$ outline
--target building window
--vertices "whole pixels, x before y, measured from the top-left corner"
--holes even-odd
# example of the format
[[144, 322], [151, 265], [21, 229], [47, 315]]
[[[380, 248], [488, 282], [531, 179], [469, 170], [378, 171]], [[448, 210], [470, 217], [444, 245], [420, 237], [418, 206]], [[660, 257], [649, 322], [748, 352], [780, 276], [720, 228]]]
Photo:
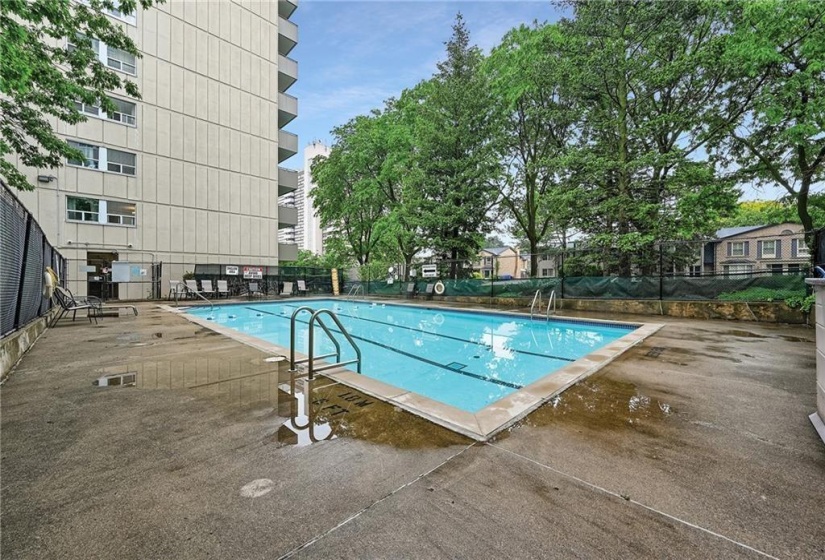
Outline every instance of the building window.
[[125, 13], [113, 7], [111, 8], [105, 9], [106, 13], [116, 18], [128, 23], [132, 25], [136, 25], [136, 17], [134, 12], [129, 13]]
[[69, 159], [67, 164], [71, 165], [102, 170], [125, 175], [136, 176], [136, 155], [129, 152], [87, 144], [81, 142], [69, 140], [68, 142], [70, 146], [81, 151], [84, 156], [84, 160], [74, 159]]
[[107, 158], [107, 167], [108, 171], [121, 174], [134, 176], [136, 173], [136, 156], [135, 154], [112, 149], [108, 149]]
[[482, 277], [485, 278], [490, 278], [491, 276], [491, 271], [489, 270], [483, 270], [482, 273]]
[[772, 274], [777, 275], [781, 275], [783, 272], [783, 265], [781, 264], [772, 264], [768, 267]]
[[104, 225], [115, 225], [136, 226], [136, 204], [132, 202], [122, 202], [72, 196], [67, 196], [67, 220], [71, 221], [88, 222]]
[[484, 256], [483, 261], [484, 266], [491, 266], [492, 264], [492, 257], [485, 257]]
[[100, 169], [100, 148], [97, 146], [74, 141], [68, 141], [69, 146], [83, 153], [84, 159], [69, 159], [67, 164], [78, 166], [97, 169]]
[[74, 104], [78, 111], [99, 118], [103, 118], [134, 126], [136, 125], [136, 104], [132, 102], [115, 98], [109, 97], [109, 99], [115, 106], [115, 111], [108, 113], [101, 107], [80, 102], [75, 102]]
[[93, 105], [88, 104], [81, 102], [75, 102], [74, 104], [77, 110], [83, 113], [91, 115], [96, 117], [99, 116], [100, 111], [100, 107]]
[[694, 265], [696, 266], [691, 266], [689, 269], [689, 276], [695, 277], [702, 276], [702, 269], [701, 265]]
[[725, 275], [729, 275], [748, 274], [752, 273], [753, 265], [747, 264], [735, 264], [733, 265], [726, 265], [723, 267]]
[[[68, 51], [71, 52], [77, 48], [78, 40], [88, 39], [88, 38], [81, 34], [76, 34], [76, 38], [69, 39], [68, 46]], [[91, 45], [94, 52], [100, 57], [101, 47], [101, 43], [96, 39], [89, 39], [91, 41]]]
[[801, 272], [801, 266], [798, 264], [789, 264], [787, 270], [787, 274], [790, 275], [799, 275]]
[[106, 63], [110, 68], [124, 72], [132, 75], [136, 75], [136, 59], [134, 55], [123, 50], [113, 47], [108, 47], [107, 52]]
[[745, 256], [745, 242], [741, 241], [737, 242], [731, 242], [731, 252], [730, 256], [736, 257], [740, 257]]
[[797, 257], [803, 257], [808, 258], [810, 257], [810, 253], [804, 239], [798, 239], [797, 242]]
[[760, 257], [764, 258], [776, 258], [776, 241], [772, 240], [768, 241], [762, 241], [762, 248]]
[[552, 269], [547, 268], [543, 268], [542, 267], [540, 276], [543, 277], [548, 277], [552, 276]]
[[99, 201], [95, 199], [67, 196], [67, 220], [73, 221], [94, 222], [99, 222]]
[[136, 205], [133, 203], [127, 203], [111, 201], [107, 201], [107, 223], [110, 224], [129, 225], [133, 226], [136, 225]]

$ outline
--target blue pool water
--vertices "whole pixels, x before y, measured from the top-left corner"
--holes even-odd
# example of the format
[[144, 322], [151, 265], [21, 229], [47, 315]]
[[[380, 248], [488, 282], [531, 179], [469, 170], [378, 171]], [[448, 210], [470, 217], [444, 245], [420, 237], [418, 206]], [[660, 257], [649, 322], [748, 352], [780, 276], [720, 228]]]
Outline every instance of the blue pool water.
[[[434, 308], [336, 300], [292, 300], [288, 302], [239, 304], [216, 307], [214, 311], [203, 307], [193, 308], [188, 313], [202, 317], [212, 317], [213, 322], [288, 349], [291, 313], [299, 306], [331, 309], [362, 350], [362, 374], [470, 412], [475, 412], [623, 336], [635, 328], [631, 326], [570, 321], [536, 319], [513, 315], [476, 313]], [[296, 351], [308, 354], [307, 324], [311, 315], [307, 312], [301, 314], [296, 325]], [[315, 329], [315, 355], [327, 354], [335, 349], [321, 329]], [[355, 353], [340, 336], [343, 360], [354, 358]], [[323, 317], [330, 330], [336, 331], [334, 323], [327, 317]]]

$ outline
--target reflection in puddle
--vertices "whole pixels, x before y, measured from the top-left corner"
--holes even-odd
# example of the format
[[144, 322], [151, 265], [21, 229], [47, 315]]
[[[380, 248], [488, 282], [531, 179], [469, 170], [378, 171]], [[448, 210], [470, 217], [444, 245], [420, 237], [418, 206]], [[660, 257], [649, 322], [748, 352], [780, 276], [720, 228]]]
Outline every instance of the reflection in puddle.
[[128, 385], [147, 390], [186, 390], [198, 397], [208, 399], [217, 408], [226, 409], [230, 421], [248, 422], [250, 418], [271, 426], [263, 442], [277, 447], [300, 446], [341, 437], [350, 437], [401, 448], [431, 448], [466, 444], [469, 440], [465, 437], [324, 377], [313, 379], [291, 379], [288, 362], [281, 357], [263, 358], [256, 353], [256, 357], [239, 358], [235, 356], [131, 362], [101, 370], [95, 382], [98, 386]]
[[633, 384], [601, 377], [588, 379], [571, 387], [562, 394], [555, 397], [524, 420], [523, 424], [531, 426], [541, 426], [563, 422], [568, 422], [597, 431], [627, 428], [642, 429], [651, 426], [654, 422], [663, 420], [674, 413], [672, 407], [667, 403], [644, 394]]

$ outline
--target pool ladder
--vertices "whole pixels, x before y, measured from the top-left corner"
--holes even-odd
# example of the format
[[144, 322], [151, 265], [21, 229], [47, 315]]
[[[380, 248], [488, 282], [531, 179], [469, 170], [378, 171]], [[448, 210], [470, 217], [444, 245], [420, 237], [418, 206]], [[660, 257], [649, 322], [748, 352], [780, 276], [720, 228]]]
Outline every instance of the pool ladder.
[[[533, 319], [535, 311], [541, 309], [541, 290], [537, 290], [534, 295], [531, 305], [530, 310], [531, 316], [531, 320]], [[556, 297], [555, 290], [552, 290], [550, 296], [547, 306], [545, 316], [548, 321], [551, 311], [551, 307], [554, 315], [556, 311]]]
[[359, 291], [361, 291], [362, 287], [360, 284], [358, 284], [352, 286], [349, 291], [347, 297], [354, 297], [358, 295]]
[[[360, 349], [344, 327], [334, 312], [328, 309], [314, 310], [306, 305], [296, 309], [291, 316], [290, 325], [290, 372], [295, 373], [297, 364], [308, 363], [308, 376], [310, 380], [314, 379], [314, 373], [350, 364], [357, 363], [357, 372], [361, 374], [362, 359]], [[311, 316], [308, 325], [309, 338], [308, 343], [309, 353], [307, 358], [296, 360], [295, 355], [295, 346], [296, 340], [295, 327], [298, 316], [303, 312], [310, 312]], [[327, 325], [321, 319], [321, 315], [328, 315], [355, 351], [356, 358], [341, 362], [341, 347], [339, 342]], [[319, 356], [314, 356], [314, 328], [316, 324], [321, 327], [335, 346], [335, 352]], [[320, 360], [336, 356], [336, 362], [316, 367], [315, 360]]]

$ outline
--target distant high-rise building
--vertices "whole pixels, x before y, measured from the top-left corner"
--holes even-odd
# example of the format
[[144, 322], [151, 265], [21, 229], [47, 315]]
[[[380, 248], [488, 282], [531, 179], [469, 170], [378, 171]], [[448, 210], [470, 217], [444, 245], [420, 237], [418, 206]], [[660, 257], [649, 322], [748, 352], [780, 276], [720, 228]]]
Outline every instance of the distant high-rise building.
[[316, 254], [323, 254], [324, 250], [323, 242], [324, 238], [324, 233], [321, 227], [320, 219], [317, 215], [313, 203], [312, 192], [315, 186], [311, 173], [311, 166], [314, 159], [319, 156], [327, 158], [331, 149], [319, 141], [313, 141], [304, 150], [304, 167], [296, 196], [296, 202], [300, 200], [301, 208], [299, 215], [298, 222], [303, 224], [303, 237], [299, 244], [301, 248], [309, 250]]
[[[143, 99], [129, 98], [122, 90], [110, 92], [116, 111], [108, 114], [98, 106], [76, 104], [89, 120], [73, 125], [53, 119], [51, 123], [57, 133], [85, 155], [82, 160], [70, 160], [60, 169], [21, 169], [38, 189], [17, 194], [69, 263], [68, 282], [74, 293], [137, 299], [147, 297], [155, 262], [162, 262], [161, 291], [197, 265], [276, 265], [297, 258], [297, 245], [278, 239], [279, 230], [298, 224], [296, 208], [278, 205], [278, 197], [296, 190], [300, 173], [277, 166], [298, 151], [298, 137], [282, 129], [297, 116], [297, 99], [286, 92], [297, 79], [297, 62], [287, 57], [297, 42], [297, 27], [290, 19], [298, 1], [252, 2], [233, 0], [184, 2], [175, 0], [132, 14], [107, 12], [134, 40], [142, 58], [95, 40], [94, 47], [101, 62], [138, 85]], [[130, 281], [112, 285], [106, 275], [113, 261], [129, 261]]]

